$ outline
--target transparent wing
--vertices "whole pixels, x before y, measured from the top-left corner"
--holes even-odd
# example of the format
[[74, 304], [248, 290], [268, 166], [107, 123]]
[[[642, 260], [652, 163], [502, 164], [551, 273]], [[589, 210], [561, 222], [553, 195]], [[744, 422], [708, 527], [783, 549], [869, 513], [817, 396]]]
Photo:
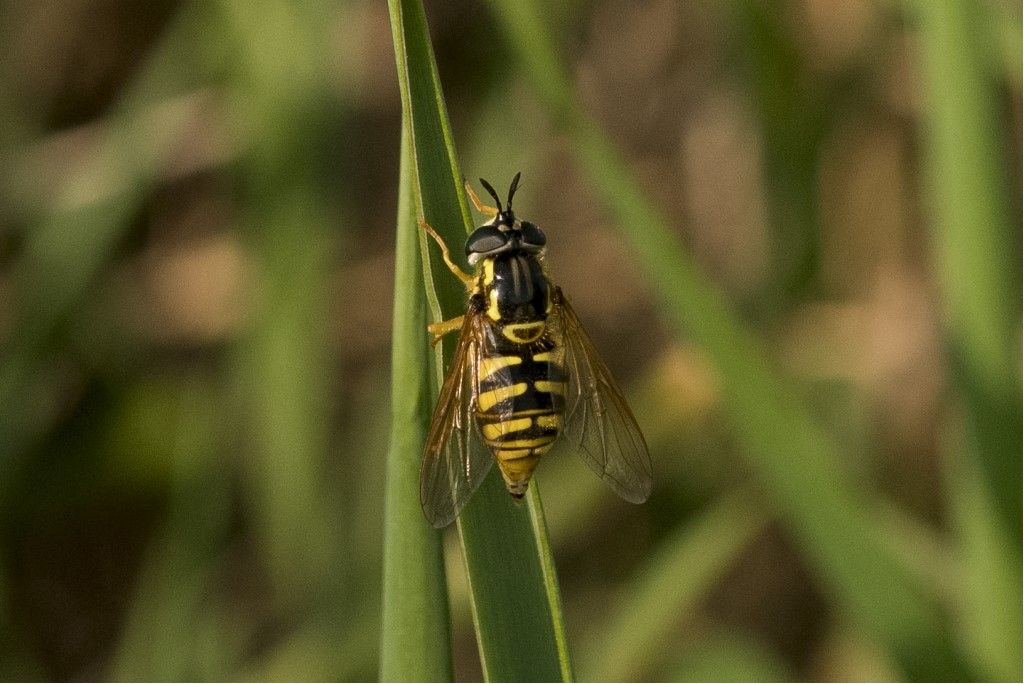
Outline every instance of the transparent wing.
[[564, 437], [569, 444], [577, 449], [587, 463], [619, 496], [633, 503], [641, 503], [647, 499], [652, 489], [652, 466], [646, 442], [633, 415], [606, 365], [602, 361], [572, 308], [559, 289], [555, 288], [550, 324], [554, 327], [553, 334], [561, 336], [563, 351], [561, 360], [569, 377], [566, 396], [566, 411], [564, 421]]
[[426, 440], [421, 468], [420, 493], [421, 503], [425, 516], [434, 527], [441, 528], [451, 523], [487, 474], [494, 461], [491, 451], [481, 442], [473, 415], [477, 394], [476, 372], [483, 336], [483, 323], [478, 312], [470, 311], [466, 315], [450, 368], [442, 386]]

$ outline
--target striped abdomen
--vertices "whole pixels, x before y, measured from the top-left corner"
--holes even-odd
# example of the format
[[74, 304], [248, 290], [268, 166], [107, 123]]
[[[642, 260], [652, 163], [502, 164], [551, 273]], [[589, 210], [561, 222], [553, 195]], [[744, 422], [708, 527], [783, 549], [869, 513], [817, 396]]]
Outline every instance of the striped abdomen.
[[551, 343], [540, 341], [530, 345], [503, 345], [491, 349], [481, 359], [478, 369], [479, 390], [476, 417], [483, 441], [493, 450], [510, 493], [518, 498], [524, 495], [533, 471], [542, 455], [548, 451], [560, 432], [565, 408], [566, 375], [558, 360], [558, 349]]

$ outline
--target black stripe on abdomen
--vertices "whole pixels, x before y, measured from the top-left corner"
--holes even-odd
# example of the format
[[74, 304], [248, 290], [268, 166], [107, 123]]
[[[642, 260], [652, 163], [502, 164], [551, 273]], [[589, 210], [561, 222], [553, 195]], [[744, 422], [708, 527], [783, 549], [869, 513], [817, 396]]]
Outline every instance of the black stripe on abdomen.
[[561, 428], [561, 413], [534, 413], [536, 414], [499, 417], [478, 413], [477, 420], [484, 442], [493, 448], [506, 450], [513, 449], [535, 450], [550, 445], [557, 437]]
[[[492, 373], [479, 379], [478, 412], [482, 414], [513, 415], [528, 411], [560, 413], [565, 409], [564, 397], [568, 376], [558, 364], [549, 361], [537, 362], [530, 358], [521, 356], [519, 362], [502, 366]], [[487, 363], [503, 363], [501, 359], [507, 360], [515, 357], [496, 355], [480, 366], [485, 369]]]
[[507, 451], [522, 449], [541, 452], [547, 449], [559, 434], [564, 410], [567, 375], [560, 365], [551, 360], [535, 361], [529, 353], [516, 354], [496, 354], [483, 360], [480, 366], [479, 392], [476, 418], [484, 441], [493, 448]]

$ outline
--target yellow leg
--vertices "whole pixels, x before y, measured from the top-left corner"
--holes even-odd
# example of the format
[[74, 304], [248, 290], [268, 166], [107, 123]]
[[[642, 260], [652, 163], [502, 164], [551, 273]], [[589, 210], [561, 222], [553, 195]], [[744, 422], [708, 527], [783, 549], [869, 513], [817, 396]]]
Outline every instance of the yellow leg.
[[465, 183], [465, 188], [468, 196], [474, 206], [479, 213], [486, 215], [496, 215], [499, 213], [499, 209], [489, 205], [484, 204], [476, 194], [470, 182], [467, 180]]
[[441, 249], [443, 258], [446, 264], [453, 274], [471, 290], [475, 282], [475, 276], [466, 273], [456, 264], [452, 261], [448, 247], [443, 240], [429, 224], [424, 219], [420, 218], [419, 223], [420, 227], [432, 237], [437, 242]]
[[465, 316], [459, 316], [459, 317], [435, 323], [428, 324], [427, 328], [429, 333], [433, 336], [432, 345], [435, 346], [442, 338], [446, 334], [462, 328]]

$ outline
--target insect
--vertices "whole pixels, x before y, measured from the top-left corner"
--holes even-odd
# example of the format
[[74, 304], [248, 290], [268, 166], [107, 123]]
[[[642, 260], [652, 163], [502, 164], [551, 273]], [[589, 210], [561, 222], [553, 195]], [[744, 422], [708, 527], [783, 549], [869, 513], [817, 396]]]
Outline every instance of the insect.
[[536, 224], [516, 218], [511, 205], [521, 176], [518, 172], [512, 181], [504, 208], [492, 185], [479, 179], [498, 206], [484, 205], [467, 182], [466, 190], [477, 211], [494, 217], [476, 229], [466, 240], [465, 253], [475, 272], [469, 275], [453, 262], [445, 241], [422, 219], [419, 225], [439, 243], [446, 266], [468, 287], [468, 303], [465, 315], [428, 325], [435, 345], [445, 334], [460, 330], [452, 364], [442, 386], [425, 444], [421, 472], [421, 503], [428, 522], [439, 528], [451, 524], [496, 460], [509, 493], [518, 500], [524, 496], [537, 463], [561, 434], [620, 497], [637, 504], [646, 500], [652, 488], [652, 469], [647, 445], [633, 414], [562, 291], [548, 279], [542, 263], [547, 237]]

